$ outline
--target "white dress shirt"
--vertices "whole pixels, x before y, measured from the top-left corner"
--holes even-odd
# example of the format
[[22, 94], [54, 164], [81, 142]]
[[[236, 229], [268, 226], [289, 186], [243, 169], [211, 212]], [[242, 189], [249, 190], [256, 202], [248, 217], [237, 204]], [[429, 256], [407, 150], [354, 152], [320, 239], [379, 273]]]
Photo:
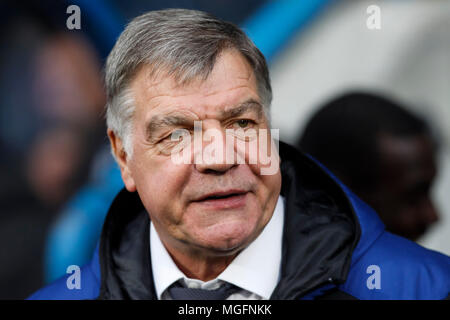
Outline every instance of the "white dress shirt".
[[284, 198], [279, 196], [273, 215], [271, 219], [261, 233], [250, 245], [240, 252], [227, 268], [215, 279], [206, 282], [196, 279], [187, 278], [184, 274], [176, 265], [162, 243], [152, 223], [150, 226], [150, 250], [153, 278], [158, 299], [163, 300], [170, 300], [171, 298], [167, 289], [175, 282], [179, 280], [184, 281], [185, 286], [189, 288], [198, 288], [210, 290], [216, 289], [221, 286], [224, 281], [231, 283], [241, 288], [241, 290], [231, 295], [227, 300], [265, 300], [269, 299], [278, 282], [281, 262], [282, 239], [284, 219]]

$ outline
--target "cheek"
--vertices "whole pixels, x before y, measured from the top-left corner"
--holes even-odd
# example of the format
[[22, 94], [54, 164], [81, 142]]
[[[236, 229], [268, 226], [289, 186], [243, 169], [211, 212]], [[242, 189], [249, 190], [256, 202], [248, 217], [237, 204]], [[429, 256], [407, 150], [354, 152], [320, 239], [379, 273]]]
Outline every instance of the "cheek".
[[145, 207], [153, 219], [163, 220], [175, 222], [179, 219], [184, 206], [182, 195], [183, 188], [189, 171], [186, 165], [174, 165], [169, 158], [157, 156], [153, 156], [149, 159], [144, 157], [136, 158], [136, 165], [132, 167], [132, 174], [136, 184], [137, 191]]
[[[278, 152], [278, 144], [266, 133], [259, 134], [257, 143], [255, 143], [253, 147], [246, 146], [246, 161], [252, 171], [256, 176], [260, 176], [264, 180], [271, 180], [271, 178], [267, 179], [265, 178], [269, 176], [274, 176], [277, 180], [276, 176], [280, 174], [280, 160]], [[266, 129], [263, 129], [264, 132], [270, 132]]]
[[267, 197], [269, 201], [274, 195], [279, 195], [281, 188], [281, 173], [279, 165], [279, 158], [272, 158], [273, 162], [272, 162], [267, 165], [259, 163], [255, 164], [250, 164], [249, 167], [253, 174], [258, 178], [260, 187], [258, 192], [264, 193], [265, 194], [260, 196], [264, 198]]
[[264, 195], [261, 195], [267, 199], [265, 205], [269, 207], [270, 208], [274, 208], [281, 190], [281, 174], [278, 170], [277, 174], [271, 175], [261, 176], [261, 180], [262, 182]]
[[258, 173], [254, 172], [252, 167], [252, 170], [256, 176], [259, 181], [257, 190], [256, 191], [256, 195], [258, 203], [261, 209], [262, 219], [265, 220], [270, 218], [276, 205], [281, 189], [281, 183], [282, 181], [281, 176], [281, 172], [278, 170], [276, 174], [266, 175], [260, 175], [259, 170], [261, 169], [259, 168], [254, 169], [259, 171]]
[[281, 188], [281, 183], [280, 160], [278, 152], [278, 145], [272, 138], [270, 134], [270, 130], [264, 127], [259, 131], [258, 138], [252, 142], [257, 142], [251, 147], [248, 142], [245, 148], [246, 153], [246, 162], [253, 174], [259, 181], [259, 187], [257, 191], [257, 196], [264, 212], [276, 204]]

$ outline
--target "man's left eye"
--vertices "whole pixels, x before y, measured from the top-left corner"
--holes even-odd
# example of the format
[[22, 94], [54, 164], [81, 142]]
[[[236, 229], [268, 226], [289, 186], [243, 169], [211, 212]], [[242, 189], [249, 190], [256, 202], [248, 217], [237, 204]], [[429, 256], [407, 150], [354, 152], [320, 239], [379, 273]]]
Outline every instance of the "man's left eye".
[[248, 126], [250, 122], [250, 120], [245, 119], [241, 119], [237, 121], [236, 120], [237, 125], [241, 128], [245, 128], [248, 127]]

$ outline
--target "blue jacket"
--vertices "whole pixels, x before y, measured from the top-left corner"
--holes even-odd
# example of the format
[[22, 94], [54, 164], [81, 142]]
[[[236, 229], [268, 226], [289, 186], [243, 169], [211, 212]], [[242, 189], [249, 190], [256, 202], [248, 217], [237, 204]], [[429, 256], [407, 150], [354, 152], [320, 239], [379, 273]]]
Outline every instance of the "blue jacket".
[[[287, 145], [280, 143], [282, 182], [281, 194], [285, 197], [285, 219], [280, 280], [271, 297], [275, 299], [447, 299], [450, 292], [450, 257], [424, 248], [410, 241], [387, 232], [377, 214], [320, 164]], [[90, 263], [81, 268], [80, 274], [81, 284], [80, 288], [69, 289], [73, 276], [69, 274], [33, 294], [29, 299], [156, 299], [149, 252], [149, 219], [137, 194], [122, 190], [112, 204], [104, 224], [101, 238]]]

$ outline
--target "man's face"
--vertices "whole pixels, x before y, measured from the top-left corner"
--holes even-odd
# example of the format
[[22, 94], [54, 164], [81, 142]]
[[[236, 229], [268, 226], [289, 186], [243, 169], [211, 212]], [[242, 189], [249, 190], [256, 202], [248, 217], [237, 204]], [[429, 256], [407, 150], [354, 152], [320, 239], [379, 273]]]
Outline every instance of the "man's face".
[[262, 164], [240, 164], [223, 162], [210, 164], [203, 163], [175, 164], [171, 155], [178, 142], [171, 141], [171, 135], [175, 130], [186, 129], [192, 134], [194, 129], [194, 121], [201, 121], [203, 132], [210, 129], [216, 129], [225, 134], [225, 129], [268, 129], [268, 123], [261, 106], [255, 77], [245, 58], [235, 51], [229, 50], [222, 53], [217, 59], [214, 69], [206, 80], [194, 80], [186, 85], [178, 85], [173, 78], [165, 76], [150, 78], [145, 67], [138, 72], [132, 83], [136, 107], [133, 122], [133, 155], [119, 160], [125, 185], [129, 191], [137, 191], [161, 239], [171, 253], [175, 250], [179, 252], [209, 255], [231, 255], [243, 248], [257, 237], [272, 216], [281, 189], [281, 177], [278, 165], [275, 175], [260, 175]]
[[436, 172], [433, 144], [430, 138], [425, 135], [419, 135], [407, 137], [398, 137], [390, 135], [381, 135], [379, 141], [381, 168], [380, 184], [378, 190], [378, 211], [386, 225], [388, 230], [413, 240], [417, 240], [427, 229], [431, 224], [438, 220], [438, 215], [432, 202], [430, 191]]

